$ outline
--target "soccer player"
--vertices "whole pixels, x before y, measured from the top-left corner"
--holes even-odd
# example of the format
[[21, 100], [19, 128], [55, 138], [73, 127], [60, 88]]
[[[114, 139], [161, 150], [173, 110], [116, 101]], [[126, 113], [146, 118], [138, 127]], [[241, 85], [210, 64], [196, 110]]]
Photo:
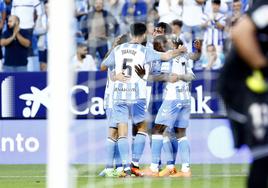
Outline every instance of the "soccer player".
[[[146, 89], [144, 82], [140, 82], [142, 79], [138, 76], [134, 70], [134, 65], [140, 65], [142, 66], [148, 62], [161, 59], [166, 61], [179, 55], [187, 49], [181, 46], [177, 49], [163, 53], [159, 53], [149, 48], [144, 47], [141, 43], [146, 39], [146, 26], [142, 23], [135, 23], [130, 26], [131, 36], [131, 42], [123, 44], [113, 49], [109, 56], [102, 62], [102, 67], [114, 67], [116, 75], [122, 73], [129, 79], [123, 81], [119, 80], [115, 81], [113, 96], [114, 103], [113, 110], [113, 122], [117, 124], [119, 138], [118, 139], [118, 146], [123, 165], [127, 176], [131, 175], [129, 156], [129, 151], [127, 135], [128, 127], [128, 118], [130, 113], [134, 124], [138, 125], [138, 131], [146, 133], [147, 129], [145, 121], [145, 108], [146, 104], [145, 100], [146, 96]], [[137, 163], [141, 158], [140, 152], [144, 147], [146, 137], [139, 133], [140, 138], [136, 136], [135, 140], [138, 139], [140, 144], [133, 151], [136, 156]]]
[[238, 148], [245, 144], [249, 146], [252, 152], [253, 160], [250, 169], [247, 188], [268, 188], [268, 182], [268, 111], [268, 88], [267, 84], [268, 74], [268, 39], [268, 19], [267, 21], [268, 3], [266, 0], [258, 0], [253, 3], [253, 6], [246, 15], [242, 17], [239, 21], [233, 28], [232, 38], [234, 45], [226, 59], [226, 61], [219, 78], [219, 91], [226, 105], [227, 110], [227, 114], [230, 120], [236, 147]]
[[[106, 113], [107, 119], [110, 124], [109, 125], [109, 129], [107, 141], [107, 160], [106, 167], [99, 175], [99, 176], [112, 177], [116, 177], [121, 176], [121, 174], [123, 170], [122, 163], [119, 152], [118, 147], [117, 141], [118, 137], [118, 133], [116, 125], [110, 122], [112, 122], [112, 117], [113, 97], [114, 81], [121, 78], [117, 78], [124, 75], [114, 75], [114, 74], [113, 70], [109, 69], [108, 70], [107, 77], [107, 81], [105, 90], [104, 101], [104, 107], [106, 111]], [[128, 36], [129, 35], [125, 34], [116, 38], [112, 47], [113, 48], [128, 41]], [[115, 162], [115, 166], [116, 170], [114, 170], [114, 160]], [[107, 55], [111, 52], [108, 52], [107, 54]]]
[[[156, 116], [155, 125], [153, 129], [152, 142], [152, 162], [150, 168], [140, 171], [146, 176], [165, 176], [172, 175], [172, 177], [191, 177], [190, 164], [190, 150], [188, 141], [186, 135], [186, 128], [188, 127], [190, 115], [190, 89], [189, 82], [194, 79], [194, 75], [188, 63], [189, 58], [190, 54], [184, 53], [186, 54], [181, 55], [173, 60], [169, 67], [171, 75], [168, 78], [168, 82], [165, 89], [164, 100]], [[180, 172], [177, 172], [175, 168], [175, 159], [172, 150], [172, 146], [169, 140], [170, 135], [174, 127], [178, 144], [178, 148], [182, 162], [182, 167]], [[164, 170], [159, 173], [159, 161], [160, 159], [162, 146], [164, 146], [165, 153], [167, 158], [167, 166]], [[175, 48], [183, 44], [182, 41], [177, 41]]]

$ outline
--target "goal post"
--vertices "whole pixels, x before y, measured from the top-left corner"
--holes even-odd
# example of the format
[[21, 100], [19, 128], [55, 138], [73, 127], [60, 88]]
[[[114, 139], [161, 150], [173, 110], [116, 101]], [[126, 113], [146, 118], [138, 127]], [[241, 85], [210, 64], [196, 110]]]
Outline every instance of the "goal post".
[[71, 120], [70, 105], [70, 88], [73, 82], [73, 79], [71, 65], [71, 60], [74, 50], [74, 26], [73, 22], [74, 10], [74, 0], [55, 0], [53, 1], [49, 1], [49, 20], [48, 43], [49, 50], [48, 59], [48, 82], [50, 93], [50, 108], [48, 112], [48, 132], [47, 141], [48, 145], [47, 158], [47, 188], [66, 188], [70, 187], [69, 166], [69, 132]]

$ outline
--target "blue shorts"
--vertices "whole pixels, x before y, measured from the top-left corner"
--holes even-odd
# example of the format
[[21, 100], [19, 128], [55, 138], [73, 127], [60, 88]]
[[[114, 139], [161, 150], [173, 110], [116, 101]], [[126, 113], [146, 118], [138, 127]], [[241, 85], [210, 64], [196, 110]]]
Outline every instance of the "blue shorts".
[[145, 117], [146, 101], [145, 99], [141, 99], [137, 101], [137, 103], [130, 104], [123, 102], [119, 102], [114, 104], [113, 109], [113, 113], [112, 111], [113, 117], [113, 123], [115, 124], [122, 123], [126, 123], [127, 125], [129, 117], [131, 117], [134, 124], [141, 123], [139, 122], [145, 121]]
[[187, 128], [189, 125], [190, 114], [191, 108], [190, 102], [189, 100], [185, 101], [177, 100], [164, 100], [158, 112], [156, 117], [155, 124], [164, 125], [169, 127], [170, 128], [176, 127], [177, 128]]

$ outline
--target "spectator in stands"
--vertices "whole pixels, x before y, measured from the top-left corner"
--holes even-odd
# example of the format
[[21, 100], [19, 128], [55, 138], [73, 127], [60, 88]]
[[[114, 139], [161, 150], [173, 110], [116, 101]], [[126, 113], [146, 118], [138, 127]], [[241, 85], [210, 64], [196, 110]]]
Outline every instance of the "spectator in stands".
[[151, 22], [155, 25], [153, 26], [157, 25], [158, 21], [159, 23], [159, 15], [157, 10], [156, 7], [154, 7], [148, 11], [147, 22]]
[[36, 38], [33, 37], [33, 31], [35, 23], [35, 17], [36, 15], [37, 19], [42, 15], [42, 8], [43, 8], [41, 3], [40, 0], [13, 0], [12, 3], [11, 15], [17, 15], [20, 20], [20, 29], [24, 30], [30, 34], [32, 42], [31, 43], [31, 48], [29, 48], [28, 61], [28, 70], [31, 71], [38, 71], [40, 66], [39, 65], [37, 54], [34, 54], [34, 52], [37, 52], [37, 42]]
[[14, 15], [13, 15], [9, 17], [8, 24], [8, 28], [4, 33], [2, 38], [0, 42], [2, 46], [6, 47], [5, 48], [4, 61], [3, 71], [8, 72], [12, 72], [27, 71], [27, 57], [29, 48], [31, 44], [31, 37], [30, 33], [26, 30], [20, 29], [20, 21], [18, 17]]
[[38, 57], [40, 65], [40, 70], [42, 71], [46, 71], [47, 69], [47, 52], [48, 46], [47, 41], [48, 23], [48, 0], [45, 0], [44, 3], [45, 12], [42, 16], [37, 19], [34, 30], [34, 34], [37, 35], [38, 39], [37, 43], [38, 51]]
[[182, 30], [185, 35], [187, 41], [186, 42], [190, 44], [191, 44], [194, 39], [198, 39], [202, 40], [203, 38], [203, 31], [201, 28], [203, 11], [203, 6], [206, 0], [184, 0], [182, 1], [183, 5], [183, 11], [182, 16], [183, 26]]
[[176, 20], [172, 21], [171, 25], [172, 29], [172, 33], [177, 36], [177, 37], [181, 35], [181, 31], [182, 27], [183, 24], [181, 20]]
[[89, 7], [88, 5], [88, 1], [86, 0], [75, 0], [75, 14], [78, 21], [80, 20], [82, 16], [84, 16], [88, 14]]
[[[230, 0], [221, 0], [220, 9], [219, 7], [219, 12], [221, 12], [223, 14], [227, 14], [229, 10], [228, 4]], [[204, 12], [205, 13], [209, 14], [210, 13], [213, 11], [212, 8], [213, 10], [212, 5], [212, 1], [214, 0], [207, 0], [205, 5]]]
[[97, 69], [96, 64], [94, 60], [91, 55], [88, 54], [87, 44], [83, 43], [79, 43], [78, 45], [77, 43], [77, 52], [74, 58], [73, 59], [73, 65], [75, 69], [75, 70], [80, 71], [96, 71]]
[[105, 6], [104, 6], [106, 10], [109, 10], [111, 14], [115, 17], [118, 23], [120, 22], [120, 18], [122, 11], [122, 9], [124, 5], [124, 0], [108, 0], [106, 1], [105, 2]]
[[232, 14], [230, 20], [230, 25], [233, 26], [242, 15], [243, 14], [242, 9], [242, 4], [241, 0], [234, 0], [233, 3], [232, 10]]
[[224, 29], [226, 25], [226, 19], [225, 15], [219, 12], [220, 6], [221, 4], [221, 0], [212, 0], [212, 12], [210, 13], [205, 13], [202, 18], [202, 27], [206, 29], [205, 31], [204, 38], [204, 43], [205, 45], [209, 45], [211, 44], [215, 46], [218, 52], [222, 52], [225, 38]]
[[183, 43], [187, 47], [188, 51], [191, 51], [192, 46], [188, 44], [187, 44], [183, 31], [182, 33], [182, 28], [183, 24], [181, 20], [175, 20], [171, 23], [172, 31], [172, 38], [173, 40], [177, 38], [179, 38]]
[[120, 26], [120, 32], [123, 33], [127, 32], [128, 28], [126, 27], [124, 23], [121, 22], [121, 18], [122, 10], [125, 0], [106, 0], [104, 4], [105, 9], [110, 11], [109, 12], [116, 18], [116, 19]]
[[8, 25], [7, 27], [8, 19], [9, 15], [11, 15], [12, 4], [12, 0], [4, 0], [6, 13], [5, 28], [3, 29], [7, 29]]
[[[6, 16], [5, 3], [1, 0], [0, 3], [0, 35], [1, 37], [4, 26], [6, 18]], [[2, 60], [3, 56], [2, 52], [2, 48], [0, 45], [0, 63], [2, 66]]]
[[146, 23], [147, 17], [147, 5], [145, 1], [143, 0], [126, 0], [123, 7], [122, 12], [122, 19], [126, 25], [129, 25], [135, 22], [141, 22]]
[[220, 53], [216, 51], [216, 47], [213, 45], [207, 45], [206, 48], [206, 53], [204, 53], [201, 59], [202, 65], [206, 70], [212, 70], [210, 69], [216, 70], [220, 69], [223, 65], [224, 60], [224, 56], [223, 53]]
[[159, 6], [158, 11], [160, 18], [159, 22], [164, 22], [170, 24], [173, 20], [177, 19], [181, 19], [182, 13], [182, 7], [178, 0], [159, 0]]
[[94, 6], [93, 10], [89, 12], [83, 20], [81, 20], [81, 24], [80, 29], [82, 31], [83, 35], [88, 42], [89, 50], [89, 52], [95, 59], [97, 52], [101, 61], [105, 56], [105, 55], [108, 51], [108, 41], [109, 37], [114, 37], [118, 35], [119, 33], [119, 25], [114, 16], [109, 12], [103, 9], [104, 3], [103, 5], [103, 0], [95, 0], [94, 2]]

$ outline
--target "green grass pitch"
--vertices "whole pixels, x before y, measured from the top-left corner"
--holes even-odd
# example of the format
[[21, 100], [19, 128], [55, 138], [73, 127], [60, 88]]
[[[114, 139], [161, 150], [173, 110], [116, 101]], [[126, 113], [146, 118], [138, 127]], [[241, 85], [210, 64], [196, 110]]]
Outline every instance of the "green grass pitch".
[[[138, 188], [142, 187], [149, 188], [199, 188], [241, 188], [245, 187], [246, 178], [248, 167], [248, 165], [235, 164], [227, 165], [219, 164], [217, 165], [192, 165], [192, 172], [193, 176], [190, 178], [140, 178], [136, 177], [130, 178], [105, 178], [97, 177], [98, 172], [102, 170], [104, 166], [94, 166], [78, 165], [74, 166], [75, 172], [73, 178], [77, 188], [119, 188], [128, 187]], [[0, 165], [0, 188], [46, 188], [46, 165]]]

